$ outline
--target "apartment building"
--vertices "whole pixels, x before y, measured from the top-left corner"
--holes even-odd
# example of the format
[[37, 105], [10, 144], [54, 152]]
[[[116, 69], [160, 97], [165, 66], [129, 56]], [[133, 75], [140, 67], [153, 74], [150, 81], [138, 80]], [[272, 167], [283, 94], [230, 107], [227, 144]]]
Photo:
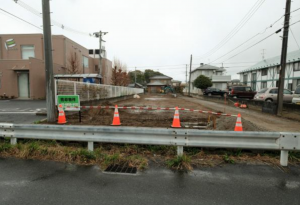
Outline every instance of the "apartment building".
[[[239, 72], [240, 76], [240, 81], [245, 85], [251, 86], [254, 91], [257, 91], [264, 88], [274, 87], [278, 87], [279, 79], [279, 73], [281, 68], [280, 64], [281, 56], [276, 56], [276, 57], [265, 59], [259, 62], [245, 70]], [[297, 85], [300, 85], [300, 49], [292, 52], [287, 53], [287, 59], [285, 73], [284, 88], [294, 91]]]
[[[11, 98], [37, 99], [41, 99], [45, 98], [45, 71], [43, 34], [0, 34], [0, 96], [7, 96]], [[102, 73], [98, 75], [99, 60], [99, 56], [90, 56], [91, 51], [68, 38], [62, 35], [52, 35], [53, 59], [53, 70], [55, 75], [74, 74], [98, 74], [95, 78], [95, 82], [107, 84], [110, 84], [111, 80], [106, 76], [111, 76], [112, 66], [112, 62], [105, 58], [102, 61]], [[75, 68], [71, 66], [72, 61], [77, 63]]]

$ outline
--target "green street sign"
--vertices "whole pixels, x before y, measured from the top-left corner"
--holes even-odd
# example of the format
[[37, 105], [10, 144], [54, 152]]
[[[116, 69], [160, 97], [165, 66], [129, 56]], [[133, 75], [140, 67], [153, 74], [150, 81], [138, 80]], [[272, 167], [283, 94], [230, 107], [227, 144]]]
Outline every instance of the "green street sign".
[[58, 95], [57, 98], [57, 105], [61, 104], [64, 110], [67, 111], [80, 111], [80, 104], [79, 95]]

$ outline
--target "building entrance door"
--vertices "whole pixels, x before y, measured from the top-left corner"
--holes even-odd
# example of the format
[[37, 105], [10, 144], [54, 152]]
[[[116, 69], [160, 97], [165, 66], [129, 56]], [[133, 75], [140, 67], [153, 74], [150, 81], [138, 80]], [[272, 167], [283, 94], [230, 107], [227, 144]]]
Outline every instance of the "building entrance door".
[[29, 98], [29, 73], [25, 72], [21, 72], [23, 73], [19, 73], [18, 78], [18, 84], [19, 94], [19, 98]]

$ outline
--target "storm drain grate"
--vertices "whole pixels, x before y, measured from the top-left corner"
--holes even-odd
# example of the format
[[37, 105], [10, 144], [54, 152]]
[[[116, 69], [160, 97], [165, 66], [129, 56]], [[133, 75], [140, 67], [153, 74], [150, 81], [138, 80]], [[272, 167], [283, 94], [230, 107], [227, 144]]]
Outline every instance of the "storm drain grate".
[[111, 164], [113, 165], [109, 165], [104, 171], [106, 173], [124, 174], [136, 174], [137, 172], [137, 168], [135, 167], [130, 167], [124, 164], [125, 165]]

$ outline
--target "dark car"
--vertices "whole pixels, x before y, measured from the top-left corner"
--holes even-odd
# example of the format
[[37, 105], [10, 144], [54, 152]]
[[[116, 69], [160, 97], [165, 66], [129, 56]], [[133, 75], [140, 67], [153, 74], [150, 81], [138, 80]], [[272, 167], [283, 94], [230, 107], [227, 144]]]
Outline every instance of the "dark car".
[[253, 89], [249, 86], [232, 86], [229, 92], [229, 96], [231, 97], [242, 98], [246, 98], [253, 99], [256, 94], [256, 92], [252, 90]]
[[208, 87], [210, 88], [205, 89], [203, 93], [205, 95], [211, 96], [214, 95], [218, 95], [222, 96], [227, 95], [227, 92], [225, 91], [219, 90], [221, 89], [214, 88]]

